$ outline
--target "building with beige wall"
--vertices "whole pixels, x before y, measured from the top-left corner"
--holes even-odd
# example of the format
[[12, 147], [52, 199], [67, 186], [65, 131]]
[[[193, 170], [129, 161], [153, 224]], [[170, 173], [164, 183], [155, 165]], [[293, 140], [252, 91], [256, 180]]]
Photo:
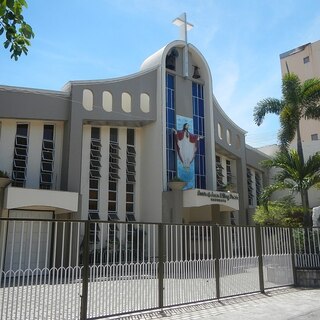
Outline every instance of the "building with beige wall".
[[[302, 82], [311, 78], [320, 78], [320, 40], [317, 41], [312, 43], [308, 43], [288, 51], [280, 54], [280, 60], [282, 76], [289, 72], [294, 73], [299, 77]], [[300, 126], [302, 143], [305, 159], [316, 152], [320, 151], [320, 121], [309, 119], [301, 119]], [[310, 207], [320, 206], [320, 198], [319, 191], [313, 188], [309, 192]], [[294, 139], [291, 144], [291, 148], [296, 148], [296, 139]], [[269, 154], [270, 154], [267, 150], [262, 150]]]

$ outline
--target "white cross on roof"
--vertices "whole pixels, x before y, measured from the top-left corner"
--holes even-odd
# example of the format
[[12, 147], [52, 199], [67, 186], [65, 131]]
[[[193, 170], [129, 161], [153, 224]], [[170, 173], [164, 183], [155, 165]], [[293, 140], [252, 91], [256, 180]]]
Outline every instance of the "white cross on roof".
[[186, 13], [183, 13], [177, 18], [172, 21], [173, 24], [177, 25], [180, 29], [180, 38], [187, 43], [187, 31], [191, 30], [193, 28], [193, 24], [187, 22]]

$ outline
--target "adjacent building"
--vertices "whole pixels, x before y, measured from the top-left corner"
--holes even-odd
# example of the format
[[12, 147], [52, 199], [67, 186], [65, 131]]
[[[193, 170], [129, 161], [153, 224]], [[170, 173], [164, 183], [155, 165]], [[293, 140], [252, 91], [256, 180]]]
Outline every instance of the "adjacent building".
[[[302, 82], [311, 78], [320, 78], [320, 40], [313, 43], [308, 43], [288, 51], [280, 54], [280, 60], [282, 76], [289, 72], [296, 73]], [[320, 120], [301, 119], [300, 126], [302, 143], [303, 145], [304, 156], [307, 160], [308, 157], [316, 152], [320, 151]], [[320, 206], [320, 198], [319, 191], [315, 189], [311, 189], [309, 192], [309, 201], [311, 207]], [[291, 144], [291, 148], [296, 148], [296, 139], [294, 139]], [[265, 153], [269, 153], [268, 150], [264, 149]]]

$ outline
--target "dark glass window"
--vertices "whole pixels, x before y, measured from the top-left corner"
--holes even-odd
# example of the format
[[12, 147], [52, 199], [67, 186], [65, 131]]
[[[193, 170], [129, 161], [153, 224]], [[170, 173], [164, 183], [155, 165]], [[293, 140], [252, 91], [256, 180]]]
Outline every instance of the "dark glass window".
[[28, 124], [17, 124], [17, 128], [16, 135], [24, 136], [28, 136]]
[[53, 141], [54, 133], [54, 126], [52, 125], [44, 125], [43, 138], [44, 140], [48, 140]]
[[134, 129], [127, 129], [127, 145], [129, 145], [133, 146], [135, 144], [134, 137]]
[[[193, 114], [194, 134], [200, 136], [205, 137], [204, 116], [204, 110], [203, 89], [203, 85], [196, 83], [192, 83], [192, 96], [193, 110]], [[200, 139], [198, 142], [198, 146], [195, 157], [195, 174], [196, 188], [200, 188], [205, 189], [206, 187], [206, 181], [205, 177], [206, 173], [205, 166], [205, 139]]]

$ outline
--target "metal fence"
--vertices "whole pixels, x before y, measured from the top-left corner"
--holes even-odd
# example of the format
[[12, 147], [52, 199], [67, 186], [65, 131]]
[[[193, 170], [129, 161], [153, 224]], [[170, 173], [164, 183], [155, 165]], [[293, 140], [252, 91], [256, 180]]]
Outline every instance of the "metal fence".
[[319, 267], [319, 229], [310, 230], [262, 227], [249, 227], [206, 225], [177, 225], [128, 223], [101, 221], [40, 220], [0, 219], [0, 319], [94, 319], [144, 310], [148, 310], [242, 294], [263, 291], [267, 288], [294, 284], [295, 261], [297, 267]]
[[294, 239], [295, 265], [298, 268], [320, 268], [320, 229], [318, 228], [305, 229], [301, 228], [298, 228], [293, 230]]

